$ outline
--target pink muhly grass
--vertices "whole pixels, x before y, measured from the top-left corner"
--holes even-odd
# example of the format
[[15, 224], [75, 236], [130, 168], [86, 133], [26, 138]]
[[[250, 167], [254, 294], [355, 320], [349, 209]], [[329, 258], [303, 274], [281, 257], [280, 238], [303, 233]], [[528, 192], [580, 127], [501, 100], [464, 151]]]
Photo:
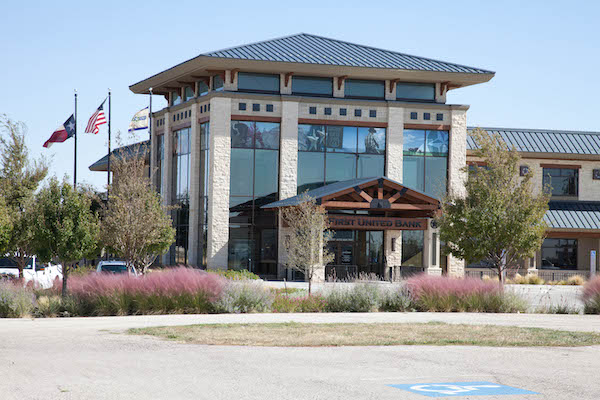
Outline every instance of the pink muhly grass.
[[487, 282], [477, 278], [454, 278], [448, 277], [430, 276], [422, 274], [411, 278], [407, 280], [407, 285], [413, 297], [418, 300], [421, 296], [454, 296], [463, 298], [474, 295], [495, 294], [501, 294], [503, 289], [497, 282], [487, 281]]
[[171, 297], [185, 294], [194, 295], [203, 292], [212, 301], [218, 298], [222, 292], [224, 285], [224, 281], [221, 277], [195, 269], [182, 267], [177, 267], [166, 270], [154, 272], [144, 276], [137, 277], [124, 274], [94, 274], [78, 277], [69, 278], [69, 294], [80, 297], [92, 297], [109, 296], [117, 294], [140, 295], [150, 296], [157, 295]]
[[591, 279], [584, 285], [582, 295], [584, 302], [588, 301], [593, 300], [597, 297], [600, 297], [600, 276], [598, 276], [592, 279]]

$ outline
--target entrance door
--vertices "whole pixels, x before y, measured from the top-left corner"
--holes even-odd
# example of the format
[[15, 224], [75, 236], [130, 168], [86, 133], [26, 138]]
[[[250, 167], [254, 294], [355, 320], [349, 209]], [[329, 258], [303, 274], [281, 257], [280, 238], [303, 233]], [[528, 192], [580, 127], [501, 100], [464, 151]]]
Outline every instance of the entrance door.
[[334, 276], [338, 279], [344, 279], [350, 277], [354, 277], [361, 273], [368, 274], [374, 274], [379, 277], [383, 277], [383, 231], [364, 231], [340, 230], [335, 232], [335, 236], [328, 244], [329, 251], [333, 254], [334, 258], [332, 262], [326, 267], [326, 277]]

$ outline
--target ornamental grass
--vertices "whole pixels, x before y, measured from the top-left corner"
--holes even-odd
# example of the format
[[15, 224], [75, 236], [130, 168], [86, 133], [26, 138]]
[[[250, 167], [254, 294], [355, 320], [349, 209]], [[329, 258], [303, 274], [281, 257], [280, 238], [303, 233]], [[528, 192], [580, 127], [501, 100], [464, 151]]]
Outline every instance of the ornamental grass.
[[505, 292], [499, 283], [491, 281], [485, 281], [475, 278], [455, 278], [421, 275], [408, 279], [407, 286], [413, 301], [414, 308], [419, 311], [440, 312], [489, 312], [493, 313], [514, 312], [523, 312], [527, 309], [525, 302], [520, 298], [513, 294]]
[[600, 314], [600, 276], [591, 279], [584, 285], [582, 295], [582, 299], [584, 303], [584, 312], [587, 314]]

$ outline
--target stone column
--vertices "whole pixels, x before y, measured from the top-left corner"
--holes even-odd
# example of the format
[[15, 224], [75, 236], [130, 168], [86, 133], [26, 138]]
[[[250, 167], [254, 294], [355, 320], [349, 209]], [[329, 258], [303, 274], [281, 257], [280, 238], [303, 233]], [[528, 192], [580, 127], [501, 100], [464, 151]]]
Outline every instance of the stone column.
[[388, 108], [388, 125], [386, 133], [387, 134], [386, 157], [386, 164], [385, 173], [388, 178], [401, 183], [403, 179], [403, 136], [404, 114], [404, 108], [391, 104]]
[[[386, 100], [395, 101], [396, 99], [396, 84], [389, 80], [385, 80], [385, 98]], [[390, 86], [393, 85], [393, 87], [391, 91], [390, 90]]]
[[208, 227], [207, 250], [207, 263], [209, 269], [227, 269], [228, 256], [229, 222], [230, 165], [230, 158], [231, 136], [230, 132], [231, 118], [231, 99], [223, 97], [213, 97], [210, 101], [210, 119], [209, 154], [210, 158], [208, 192]]
[[[281, 110], [282, 114], [280, 132], [279, 199], [285, 199], [297, 195], [297, 174], [298, 152], [298, 122], [299, 106], [298, 102], [292, 101], [282, 101]], [[292, 277], [286, 276], [285, 267], [286, 254], [284, 244], [285, 236], [285, 232], [282, 226], [281, 213], [279, 219], [278, 242], [278, 277], [289, 279]]]
[[343, 98], [345, 95], [345, 83], [343, 80], [341, 83], [341, 87], [340, 85], [338, 90], [338, 82], [340, 78], [336, 77], [334, 77], [333, 82], [333, 97], [338, 98]]
[[[402, 262], [402, 231], [398, 230], [384, 230], [384, 252], [386, 259], [386, 269], [384, 272], [384, 279], [393, 281], [398, 280], [400, 272], [399, 268]], [[390, 273], [390, 268], [391, 270], [391, 276]]]
[[191, 107], [190, 153], [190, 166], [189, 177], [190, 193], [189, 216], [188, 241], [188, 264], [195, 266], [199, 265], [198, 254], [199, 226], [200, 199], [199, 195], [201, 178], [199, 175], [201, 171], [200, 166], [200, 128], [198, 122], [198, 104], [194, 103]]
[[[165, 122], [164, 127], [163, 147], [164, 155], [162, 162], [161, 191], [162, 199], [164, 205], [171, 205], [171, 190], [173, 182], [172, 170], [173, 160], [173, 142], [171, 128], [171, 113], [167, 110], [164, 115]], [[163, 265], [170, 265], [169, 255], [170, 251], [169, 251], [161, 257]]]
[[292, 94], [292, 81], [293, 77], [291, 76], [290, 75], [287, 87], [285, 83], [286, 79], [286, 74], [281, 72], [280, 77], [280, 92], [283, 96], [283, 94], [290, 95]]
[[424, 232], [423, 265], [425, 269], [425, 273], [429, 275], [433, 275], [442, 276], [442, 270], [440, 266], [440, 254], [439, 231], [431, 227], [431, 219], [427, 219], [427, 228]]
[[[451, 113], [451, 126], [449, 140], [448, 175], [448, 191], [450, 195], [457, 196], [466, 196], [465, 183], [467, 178], [467, 174], [463, 169], [466, 165], [467, 126], [466, 117], [466, 112], [469, 107], [463, 106], [452, 108]], [[448, 259], [448, 276], [464, 276], [464, 271], [465, 265], [463, 260], [449, 254]]]
[[533, 256], [533, 257], [526, 259], [527, 265], [527, 274], [532, 274], [537, 275], [538, 272], [536, 259], [536, 255]]

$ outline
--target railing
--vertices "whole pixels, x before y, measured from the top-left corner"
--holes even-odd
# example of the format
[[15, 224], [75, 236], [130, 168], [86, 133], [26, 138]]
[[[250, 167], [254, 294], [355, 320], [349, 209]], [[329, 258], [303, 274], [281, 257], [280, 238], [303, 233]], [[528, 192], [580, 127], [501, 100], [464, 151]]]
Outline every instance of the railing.
[[493, 278], [498, 276], [496, 272], [497, 271], [489, 270], [474, 270], [476, 271], [465, 269], [465, 277], [478, 278], [482, 279], [485, 277]]
[[569, 279], [571, 277], [579, 275], [585, 278], [589, 278], [591, 272], [583, 270], [547, 270], [539, 269], [537, 271], [537, 275], [547, 281], [561, 281]]
[[415, 275], [421, 274], [425, 272], [425, 267], [405, 266], [398, 266], [396, 267], [391, 267], [395, 273], [393, 280], [396, 281], [406, 279], [411, 277]]

